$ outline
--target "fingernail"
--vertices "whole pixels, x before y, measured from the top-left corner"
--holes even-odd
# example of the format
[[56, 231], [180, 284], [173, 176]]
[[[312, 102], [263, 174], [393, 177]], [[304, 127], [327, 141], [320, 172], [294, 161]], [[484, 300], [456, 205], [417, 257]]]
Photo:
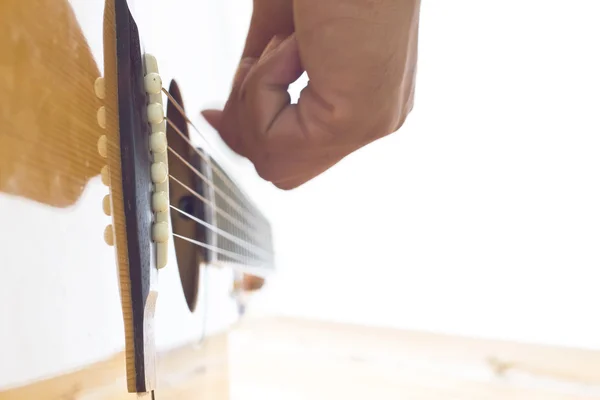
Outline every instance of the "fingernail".
[[220, 115], [221, 117], [222, 112], [219, 110], [212, 109], [209, 109], [201, 111], [201, 114], [204, 118], [211, 126], [217, 130], [219, 129]]

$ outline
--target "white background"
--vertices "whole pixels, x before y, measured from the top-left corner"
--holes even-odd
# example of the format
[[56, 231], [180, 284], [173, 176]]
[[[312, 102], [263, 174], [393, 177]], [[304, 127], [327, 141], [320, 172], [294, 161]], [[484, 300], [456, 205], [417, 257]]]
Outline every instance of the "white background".
[[265, 193], [275, 225], [280, 274], [255, 307], [263, 311], [397, 327], [574, 346], [600, 348], [600, 59], [598, 52], [600, 4], [594, 1], [554, 1], [514, 0], [498, 2], [425, 0], [422, 4], [420, 54], [415, 109], [404, 127], [397, 133], [358, 152], [321, 177], [292, 193]]

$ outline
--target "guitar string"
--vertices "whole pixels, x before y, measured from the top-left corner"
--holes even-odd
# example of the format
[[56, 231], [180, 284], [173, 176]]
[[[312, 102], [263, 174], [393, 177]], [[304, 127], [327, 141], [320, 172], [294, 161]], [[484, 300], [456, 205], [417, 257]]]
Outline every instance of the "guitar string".
[[173, 175], [169, 174], [169, 178], [176, 183], [182, 187], [191, 194], [207, 205], [214, 209], [216, 213], [220, 215], [238, 228], [244, 231], [248, 234], [260, 234], [260, 232], [254, 228], [244, 224], [240, 221], [216, 205], [213, 201], [209, 200], [205, 197], [188, 186], [180, 180]]
[[[250, 219], [244, 215], [244, 211], [242, 207], [230, 197], [224, 193], [209, 179], [196, 168], [192, 165], [183, 157], [176, 151], [172, 147], [168, 146], [168, 150], [172, 153], [186, 166], [196, 175], [208, 185], [214, 189], [215, 193], [219, 194], [222, 199], [226, 202], [240, 214], [241, 218], [246, 220]], [[255, 219], [254, 224], [258, 226], [262, 225], [263, 221]]]
[[[197, 155], [201, 158], [211, 167], [211, 171], [220, 177], [223, 182], [231, 191], [237, 197], [247, 201], [244, 197], [244, 193], [230, 178], [214, 165], [211, 159], [204, 154], [192, 144], [188, 137], [169, 119], [165, 118], [166, 121], [173, 129]], [[206, 204], [212, 207], [215, 211], [235, 225], [239, 229], [241, 229], [249, 233], [247, 227], [255, 231], [251, 233], [259, 233], [253, 227], [245, 225], [218, 207], [214, 203], [198, 193], [170, 174], [170, 178], [179, 184], [185, 189]], [[189, 168], [200, 178], [214, 189], [215, 193], [219, 194], [226, 202], [240, 213], [244, 217], [243, 213], [244, 209], [234, 200], [222, 191], [211, 181], [203, 174], [190, 164], [180, 155], [170, 147], [167, 148], [173, 153]], [[193, 123], [186, 114], [181, 106], [164, 87], [162, 90], [180, 114], [204, 140], [205, 143], [212, 147], [209, 142], [203, 134]], [[225, 255], [238, 254], [233, 252], [210, 245], [210, 244], [191, 239], [173, 232], [174, 236], [186, 240], [198, 245], [210, 246], [210, 250]], [[219, 228], [194, 217], [190, 219], [206, 224], [218, 230]], [[254, 214], [253, 210], [249, 209], [248, 204], [243, 204], [250, 213]], [[272, 254], [257, 246], [261, 250], [266, 254], [272, 255]], [[241, 239], [237, 239], [244, 243], [249, 243]], [[175, 206], [169, 205], [177, 210]], [[251, 202], [249, 205], [254, 208]], [[232, 238], [236, 236], [230, 234]], [[247, 250], [247, 246], [242, 246]]]
[[[212, 159], [201, 152], [194, 146], [186, 135], [171, 121], [167, 118], [165, 118], [169, 124], [184, 140], [196, 153], [200, 157], [208, 164], [210, 165], [212, 171], [216, 173], [223, 181], [228, 188], [239, 197], [248, 199], [248, 197], [239, 186], [235, 184], [229, 176], [224, 173], [213, 163]], [[165, 93], [169, 100], [189, 125], [193, 128], [209, 147], [216, 151], [204, 134], [199, 130], [186, 114], [184, 109], [170, 93], [164, 88], [162, 88], [163, 93]], [[254, 210], [248, 210], [252, 212], [256, 211], [256, 207], [250, 203], [250, 204]]]
[[[247, 237], [248, 235], [252, 236], [259, 233], [256, 228], [243, 223], [235, 218], [231, 215], [218, 207], [214, 203], [214, 201], [210, 201], [184, 184], [172, 175], [170, 175], [170, 178], [175, 181], [185, 189], [204, 203], [211, 207], [218, 213], [234, 225], [238, 229], [242, 229], [241, 236]], [[179, 128], [174, 125], [171, 121], [167, 120], [167, 121], [184, 140], [189, 145], [198, 153], [201, 154], [197, 149], [192, 146], [188, 139]], [[199, 171], [191, 166], [175, 151], [171, 148], [168, 149], [175, 153], [180, 161], [182, 161], [188, 168], [192, 168], [197, 175]], [[201, 176], [205, 182], [206, 182], [205, 177]]]
[[191, 243], [214, 252], [236, 260], [243, 263], [248, 263], [248, 259], [242, 255], [237, 253], [226, 250], [210, 244], [193, 239], [187, 237], [173, 232], [173, 236]]
[[[230, 177], [223, 173], [220, 169], [215, 166], [210, 158], [204, 154], [198, 151], [188, 138], [167, 118], [167, 121], [186, 142], [189, 146], [193, 148], [196, 152], [204, 161], [210, 165], [212, 170], [223, 180], [232, 192], [240, 191], [236, 184], [232, 181]], [[167, 90], [163, 88], [163, 91], [180, 114], [193, 128], [209, 147], [213, 147], [212, 146], [205, 136], [191, 121], [183, 109]]]
[[[244, 218], [245, 214], [241, 208], [235, 201], [218, 190], [218, 188], [203, 174], [188, 162], [170, 146], [169, 149], [182, 163], [196, 174], [200, 178], [214, 189], [228, 204], [236, 209], [244, 221], [239, 221], [233, 216], [216, 206], [213, 201], [210, 201], [171, 175], [170, 178], [174, 180], [192, 194], [206, 204], [210, 206], [218, 213], [232, 223], [237, 228], [243, 232], [234, 232], [245, 238], [261, 233], [257, 227], [247, 223], [248, 218]], [[182, 131], [170, 120], [166, 119], [168, 123], [183, 140], [203, 159], [210, 162], [210, 160], [194, 146]], [[260, 223], [258, 228], [265, 223]]]
[[[169, 118], [164, 118], [167, 122], [175, 131], [197, 155], [210, 165], [212, 171], [218, 175], [226, 186], [230, 189], [231, 193], [242, 200], [242, 208], [238, 205], [233, 207], [240, 209], [245, 207], [251, 214], [255, 214], [254, 209], [256, 208], [251, 203], [248, 198], [238, 186], [225, 174], [218, 167], [214, 165], [212, 159], [206, 155], [193, 145], [188, 137]], [[163, 93], [167, 96], [169, 100], [190, 126], [203, 138], [205, 143], [211, 147], [213, 147], [202, 132], [196, 127], [186, 114], [184, 109], [170, 93], [164, 88], [162, 88]], [[211, 182], [206, 182], [210, 185], [223, 197], [228, 199], [230, 203], [234, 201]], [[195, 170], [194, 172], [202, 179], [206, 181], [206, 177], [202, 174]], [[183, 158], [178, 155], [181, 160], [185, 162]], [[259, 219], [258, 222], [264, 222]]]
[[[214, 208], [218, 212], [223, 213], [220, 215], [231, 217], [226, 213], [225, 213], [220, 209], [203, 196], [187, 186], [176, 178], [170, 175], [170, 176], [175, 182], [179, 184], [193, 195], [202, 201], [206, 204]], [[262, 247], [254, 245], [262, 250], [266, 254], [273, 256], [272, 252], [270, 252]], [[202, 224], [206, 224], [216, 229], [221, 229], [216, 226], [209, 224], [202, 220]], [[171, 208], [176, 208], [174, 205], [170, 205]], [[230, 222], [237, 222], [235, 219]], [[174, 236], [177, 233], [173, 232]], [[189, 216], [190, 214], [185, 213]], [[238, 239], [243, 240], [244, 239]], [[236, 235], [231, 235], [234, 236]]]
[[215, 252], [216, 253], [224, 255], [235, 261], [221, 259], [216, 261], [218, 264], [230, 266], [234, 271], [238, 271], [242, 273], [249, 273], [258, 276], [264, 276], [268, 274], [265, 269], [265, 263], [252, 263], [235, 253], [231, 253], [227, 251], [199, 241], [182, 236], [183, 235], [174, 234], [175, 237], [195, 245], [202, 248], [206, 248]]
[[228, 239], [233, 242], [237, 243], [243, 247], [256, 254], [264, 253], [264, 255], [270, 256], [270, 254], [258, 246], [255, 245], [225, 231], [194, 216], [170, 204], [170, 208], [187, 217], [199, 224]]
[[[204, 141], [207, 144], [211, 147], [210, 143], [205, 136], [193, 123], [189, 118], [183, 108], [174, 97], [170, 94], [168, 90], [162, 87], [162, 92], [164, 93], [180, 114], [186, 121], [198, 134]], [[217, 168], [213, 164], [211, 159], [205, 155], [197, 151], [198, 155], [206, 162], [211, 165], [211, 169], [213, 169], [228, 186], [234, 192], [239, 189], [231, 179]], [[196, 149], [189, 139], [182, 133], [178, 132], [184, 139], [192, 148]], [[176, 129], [178, 130], [176, 126], [171, 125]]]
[[[230, 214], [217, 207], [214, 203], [198, 193], [173, 176], [172, 174], [168, 176], [189, 192], [196, 196], [199, 200], [212, 207], [218, 213], [236, 226], [236, 228], [243, 230], [242, 236], [246, 236], [244, 233], [253, 235], [259, 233], [257, 229], [236, 219]], [[246, 220], [248, 218], [244, 218], [244, 210], [230, 197], [221, 191], [203, 174], [188, 162], [178, 153], [170, 147], [167, 149], [176, 156], [182, 163], [207, 184], [211, 186], [225, 201], [239, 213], [242, 218]], [[166, 119], [169, 124], [185, 141], [189, 145], [194, 149], [196, 153], [202, 156], [206, 161], [206, 157], [190, 144], [189, 140], [173, 122], [168, 119]]]
[[[177, 157], [181, 161], [205, 182], [211, 186], [211, 187], [215, 188], [214, 182], [210, 182], [206, 176], [200, 172], [188, 162], [180, 155], [173, 149], [169, 145], [168, 147], [169, 151], [173, 152]], [[185, 136], [171, 121], [167, 119], [167, 121], [182, 138], [195, 150], [197, 154], [201, 154], [189, 141]], [[238, 206], [233, 208], [237, 208], [240, 213], [243, 213], [243, 210], [240, 212], [240, 208], [238, 204]], [[226, 203], [231, 205], [232, 199], [231, 200]]]

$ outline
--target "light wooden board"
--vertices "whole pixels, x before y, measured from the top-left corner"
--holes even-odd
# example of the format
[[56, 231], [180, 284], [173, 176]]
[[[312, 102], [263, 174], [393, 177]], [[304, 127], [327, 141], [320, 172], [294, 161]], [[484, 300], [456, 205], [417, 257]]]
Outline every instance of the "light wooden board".
[[[600, 352], [473, 339], [416, 332], [402, 332], [394, 330], [336, 324], [325, 322], [280, 319], [250, 322], [230, 334], [228, 347], [231, 355], [230, 374], [232, 398], [339, 399], [559, 399], [600, 399]], [[251, 393], [257, 396], [244, 397], [241, 393]]]
[[[229, 398], [227, 347], [227, 335], [214, 336], [201, 345], [192, 345], [160, 355], [158, 364], [159, 388], [155, 393], [157, 399], [208, 399], [223, 400]], [[127, 393], [127, 385], [124, 352], [116, 356], [78, 371], [10, 390], [0, 392], [0, 400], [30, 400], [34, 399], [63, 400], [132, 400], [137, 398], [136, 394]]]
[[[190, 346], [162, 355], [159, 362], [157, 399], [261, 399], [346, 399], [449, 399], [472, 400], [486, 399], [561, 400], [600, 399], [600, 352], [465, 338], [284, 318], [267, 318], [244, 321], [229, 333], [211, 338], [200, 347]], [[123, 354], [75, 373], [0, 393], [0, 400], [45, 399], [131, 399], [136, 397], [126, 393]]]

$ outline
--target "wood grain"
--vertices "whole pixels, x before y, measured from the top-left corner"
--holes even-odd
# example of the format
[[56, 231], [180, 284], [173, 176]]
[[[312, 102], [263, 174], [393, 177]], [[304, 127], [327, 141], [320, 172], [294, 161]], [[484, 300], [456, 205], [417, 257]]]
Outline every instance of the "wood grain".
[[[211, 337], [200, 347], [188, 346], [161, 356], [158, 368], [157, 399], [341, 399], [406, 399], [427, 400], [432, 399], [485, 400], [587, 400], [600, 398], [600, 352], [448, 336], [434, 334], [285, 318], [255, 318], [243, 322], [227, 334]], [[72, 374], [5, 392], [0, 392], [0, 400], [45, 399], [129, 399], [133, 396], [125, 393], [123, 357], [119, 356]], [[512, 366], [500, 374], [490, 357], [505, 361]]]
[[[159, 356], [158, 371], [160, 378], [155, 394], [158, 399], [198, 398], [202, 399], [221, 400], [229, 398], [227, 362], [227, 335], [213, 337], [202, 346], [187, 346]], [[125, 370], [125, 355], [121, 353], [107, 360], [68, 374], [10, 390], [0, 392], [0, 400], [26, 400], [37, 399], [60, 400], [68, 399], [77, 400], [89, 399], [104, 400], [129, 400], [138, 398], [137, 394], [128, 393]]]
[[119, 125], [120, 127], [118, 100], [117, 54], [116, 31], [115, 0], [107, 0], [104, 9], [103, 34], [104, 66], [106, 93], [104, 104], [106, 111], [106, 127], [105, 131], [108, 141], [108, 154], [107, 163], [110, 173], [110, 189], [112, 216], [116, 257], [119, 274], [119, 289], [124, 322], [126, 373], [128, 390], [135, 390], [136, 382], [133, 305], [132, 300], [132, 287], [130, 275], [126, 220], [122, 181], [121, 147]]
[[94, 95], [94, 82], [100, 73], [85, 37], [72, 9], [66, 1], [39, 0], [35, 1], [3, 0], [0, 4], [0, 50], [0, 127], [0, 191], [54, 207], [64, 208], [76, 203], [90, 179], [98, 175], [103, 162], [96, 149], [96, 144], [102, 132], [96, 121], [96, 112], [101, 103]]

